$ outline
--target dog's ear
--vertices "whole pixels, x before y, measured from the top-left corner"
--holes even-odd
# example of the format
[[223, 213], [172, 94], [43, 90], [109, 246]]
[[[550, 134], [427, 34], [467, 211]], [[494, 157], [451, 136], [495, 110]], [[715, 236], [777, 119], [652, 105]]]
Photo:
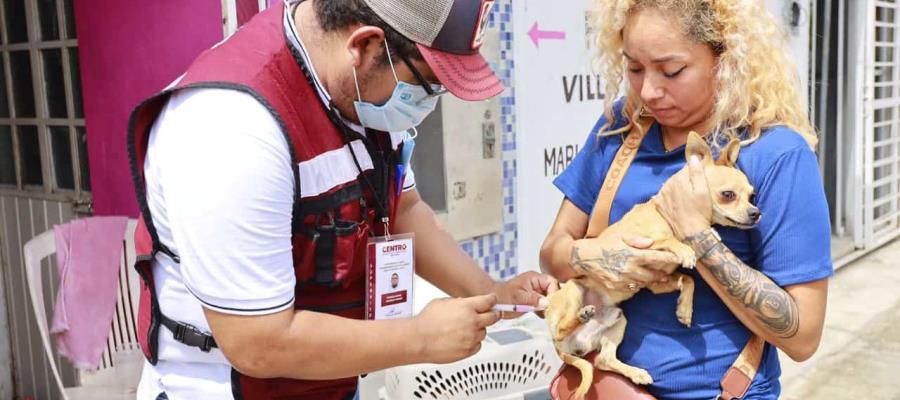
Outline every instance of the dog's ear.
[[700, 158], [703, 163], [712, 163], [712, 158], [711, 151], [707, 143], [701, 136], [692, 130], [689, 134], [686, 146], [686, 158], [689, 163], [692, 156], [696, 156]]
[[724, 166], [729, 167], [734, 167], [737, 161], [741, 146], [740, 141], [736, 139], [732, 139], [726, 147], [722, 149], [716, 162], [716, 165]]

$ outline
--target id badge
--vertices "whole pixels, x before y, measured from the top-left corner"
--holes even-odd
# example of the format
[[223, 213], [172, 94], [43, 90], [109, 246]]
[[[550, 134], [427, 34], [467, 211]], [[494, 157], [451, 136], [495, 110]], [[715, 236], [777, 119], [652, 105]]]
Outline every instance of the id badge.
[[388, 238], [382, 237], [370, 238], [367, 247], [366, 270], [366, 320], [381, 320], [413, 317], [413, 286], [415, 273], [414, 234], [404, 234], [402, 235], [392, 235]]

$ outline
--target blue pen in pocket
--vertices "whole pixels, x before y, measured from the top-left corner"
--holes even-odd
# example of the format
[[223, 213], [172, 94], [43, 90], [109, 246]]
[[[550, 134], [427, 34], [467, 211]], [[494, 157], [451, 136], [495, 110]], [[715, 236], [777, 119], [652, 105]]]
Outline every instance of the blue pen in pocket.
[[396, 166], [396, 175], [395, 179], [396, 195], [399, 197], [403, 189], [405, 175], [410, 164], [415, 144], [415, 139], [408, 134], [407, 135], [403, 142], [403, 146], [401, 152], [401, 163]]
[[402, 164], [397, 164], [396, 167], [395, 185], [396, 195], [398, 197], [400, 196], [403, 189], [404, 178], [405, 170], [405, 166]]

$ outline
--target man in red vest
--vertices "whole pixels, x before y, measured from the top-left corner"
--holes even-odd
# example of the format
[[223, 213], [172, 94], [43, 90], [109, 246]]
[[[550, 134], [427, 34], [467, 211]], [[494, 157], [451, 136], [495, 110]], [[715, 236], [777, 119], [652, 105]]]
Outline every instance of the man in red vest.
[[[140, 105], [132, 115], [129, 149], [142, 216], [136, 236], [140, 256], [136, 265], [143, 279], [139, 334], [147, 360], [138, 399], [347, 399], [356, 392], [356, 375], [405, 364], [452, 362], [476, 354], [489, 326], [502, 316], [491, 308], [498, 303], [536, 305], [559, 285], [549, 276], [531, 272], [495, 283], [438, 223], [431, 208], [420, 199], [409, 163], [413, 130], [434, 108], [439, 96], [446, 91], [464, 100], [482, 100], [499, 94], [504, 87], [478, 52], [493, 0], [297, 0], [275, 5], [252, 20], [228, 40], [202, 54], [174, 85]], [[382, 320], [363, 319], [367, 290], [365, 271], [369, 238], [415, 233], [415, 272], [455, 298], [433, 301], [416, 317]]]

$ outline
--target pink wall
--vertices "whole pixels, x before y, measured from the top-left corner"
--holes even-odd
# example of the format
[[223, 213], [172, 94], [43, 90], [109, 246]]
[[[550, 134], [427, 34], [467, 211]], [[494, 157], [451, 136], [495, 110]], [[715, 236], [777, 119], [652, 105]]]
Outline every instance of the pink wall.
[[238, 26], [240, 26], [247, 22], [254, 16], [259, 12], [259, 3], [255, 0], [236, 0], [236, 6], [237, 20]]
[[197, 55], [223, 38], [221, 2], [209, 0], [93, 0], [75, 2], [75, 12], [79, 45], [88, 146], [94, 206], [97, 215], [123, 215], [136, 216], [138, 212], [130, 174], [126, 146], [126, 131], [130, 112], [140, 101], [158, 91], [179, 76]]

